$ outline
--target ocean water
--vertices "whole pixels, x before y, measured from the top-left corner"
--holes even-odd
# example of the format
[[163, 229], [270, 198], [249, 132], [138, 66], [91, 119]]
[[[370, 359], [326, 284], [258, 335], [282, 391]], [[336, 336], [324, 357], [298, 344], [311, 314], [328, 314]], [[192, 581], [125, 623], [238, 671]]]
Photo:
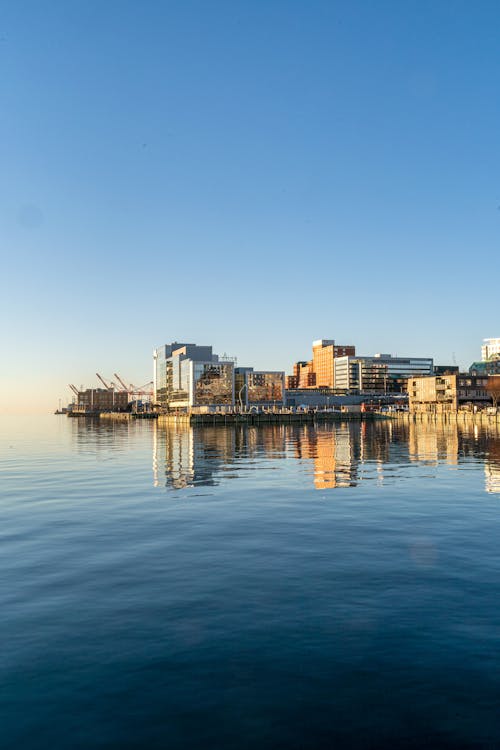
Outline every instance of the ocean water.
[[53, 416], [0, 420], [0, 714], [1, 748], [217, 748], [500, 748], [500, 434], [495, 430], [459, 429], [455, 426], [378, 423], [236, 428], [164, 428], [152, 422], [106, 423]]

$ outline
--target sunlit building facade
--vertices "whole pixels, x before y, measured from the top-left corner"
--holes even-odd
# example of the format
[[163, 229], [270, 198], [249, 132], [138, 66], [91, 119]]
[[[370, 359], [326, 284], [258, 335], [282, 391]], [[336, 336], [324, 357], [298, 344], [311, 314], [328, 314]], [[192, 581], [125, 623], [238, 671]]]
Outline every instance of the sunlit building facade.
[[309, 361], [302, 361], [296, 362], [293, 366], [293, 375], [287, 377], [287, 389], [300, 388], [311, 388], [315, 387], [316, 379], [313, 366], [313, 360]]
[[481, 349], [481, 353], [482, 361], [487, 361], [494, 357], [500, 357], [500, 338], [485, 338]]
[[337, 345], [334, 340], [329, 340], [321, 339], [313, 342], [313, 369], [315, 376], [315, 386], [318, 388], [335, 388], [335, 360], [340, 357], [355, 355], [355, 347], [352, 345]]
[[127, 391], [117, 391], [112, 388], [108, 389], [96, 388], [98, 389], [87, 389], [83, 391], [79, 391], [76, 403], [72, 407], [72, 413], [83, 412], [109, 412], [114, 411], [118, 412], [127, 411], [129, 400]]
[[498, 357], [494, 357], [490, 359], [485, 361], [477, 362], [472, 363], [469, 369], [469, 374], [479, 376], [500, 375], [500, 354]]
[[402, 393], [406, 392], [408, 378], [418, 376], [432, 375], [433, 371], [433, 358], [407, 358], [395, 357], [389, 354], [376, 354], [375, 356], [363, 357], [339, 357], [335, 359], [335, 389], [347, 392], [356, 392], [370, 394], [379, 394]]
[[335, 372], [334, 363], [337, 357], [355, 356], [355, 345], [337, 345], [333, 339], [321, 339], [313, 342], [312, 347], [313, 357], [308, 361], [298, 361], [293, 365], [293, 374], [286, 377], [286, 389], [308, 388], [331, 389], [335, 388]]
[[245, 368], [241, 367], [235, 369], [235, 401], [236, 405], [248, 407], [255, 406], [282, 406], [285, 401], [285, 375], [283, 371], [258, 371], [251, 368]]
[[459, 409], [464, 408], [471, 409], [482, 408], [491, 404], [491, 397], [487, 390], [488, 378], [461, 373], [460, 374], [412, 378], [408, 380], [409, 410], [413, 413], [442, 413], [455, 412]]
[[222, 358], [212, 353], [212, 347], [174, 342], [153, 351], [154, 372], [153, 383], [155, 403], [160, 410], [185, 410], [195, 407], [232, 407], [234, 403], [234, 362]]

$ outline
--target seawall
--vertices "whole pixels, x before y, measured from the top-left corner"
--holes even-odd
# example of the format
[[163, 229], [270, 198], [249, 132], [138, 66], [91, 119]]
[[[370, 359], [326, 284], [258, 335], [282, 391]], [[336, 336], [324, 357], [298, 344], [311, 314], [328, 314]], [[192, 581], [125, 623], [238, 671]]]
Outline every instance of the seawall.
[[290, 413], [286, 412], [274, 413], [229, 414], [218, 413], [196, 414], [158, 415], [158, 424], [222, 425], [247, 424], [257, 425], [262, 424], [293, 424], [320, 422], [337, 422], [371, 420], [387, 417], [383, 414], [367, 413], [320, 412]]

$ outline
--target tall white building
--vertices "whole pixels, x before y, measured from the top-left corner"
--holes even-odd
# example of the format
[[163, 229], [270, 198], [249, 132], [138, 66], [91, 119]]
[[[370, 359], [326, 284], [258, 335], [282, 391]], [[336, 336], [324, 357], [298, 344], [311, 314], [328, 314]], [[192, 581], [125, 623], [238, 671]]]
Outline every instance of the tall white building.
[[153, 351], [154, 373], [154, 399], [156, 404], [165, 409], [185, 409], [195, 406], [232, 406], [234, 402], [234, 362], [213, 354], [211, 346], [200, 346], [193, 344], [174, 342], [158, 348]]
[[482, 354], [482, 361], [486, 361], [490, 359], [495, 356], [500, 356], [500, 338], [484, 338], [482, 348], [481, 350]]

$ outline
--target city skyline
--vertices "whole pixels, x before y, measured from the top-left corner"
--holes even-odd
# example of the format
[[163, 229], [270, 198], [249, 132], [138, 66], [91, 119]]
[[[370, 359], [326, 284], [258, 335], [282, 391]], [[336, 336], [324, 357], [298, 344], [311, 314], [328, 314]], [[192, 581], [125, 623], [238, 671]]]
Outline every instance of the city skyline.
[[[145, 396], [158, 406], [166, 406], [169, 399], [163, 403], [166, 397], [165, 362], [175, 354], [175, 358], [185, 359], [185, 370], [179, 380], [187, 379], [181, 389], [181, 403], [175, 403], [177, 407], [186, 406], [188, 401], [193, 405], [194, 383], [202, 373], [191, 371], [194, 363], [199, 362], [202, 370], [207, 368], [213, 378], [214, 367], [230, 368], [232, 385], [232, 397], [236, 404], [239, 390], [246, 381], [246, 374], [250, 373], [258, 379], [265, 375], [278, 377], [283, 392], [271, 399], [274, 403], [281, 402], [286, 391], [293, 392], [296, 388], [303, 394], [328, 389], [332, 389], [347, 393], [396, 392], [405, 390], [405, 379], [409, 377], [422, 377], [459, 372], [458, 366], [448, 363], [435, 363], [432, 358], [423, 358], [413, 355], [405, 358], [389, 353], [377, 353], [373, 356], [355, 353], [355, 345], [338, 345], [333, 338], [312, 341], [313, 360], [294, 361], [289, 368], [294, 374], [283, 371], [257, 370], [247, 362], [242, 366], [234, 356], [214, 354], [212, 346], [177, 342], [163, 345], [153, 350], [153, 379], [140, 387], [115, 372], [113, 378], [96, 373], [97, 389], [94, 381], [78, 389], [73, 382], [66, 385], [71, 392], [70, 402], [64, 397], [59, 398], [59, 409], [76, 401], [82, 405], [93, 399], [93, 392], [98, 398], [109, 399], [111, 391], [121, 396], [128, 392], [129, 400]], [[463, 374], [472, 373], [476, 375], [493, 374], [497, 372], [500, 356], [495, 348], [500, 344], [500, 338], [485, 338], [481, 349], [482, 360], [471, 363], [471, 367], [462, 369]], [[496, 365], [488, 371], [481, 365]], [[102, 404], [100, 408], [108, 409], [111, 404]], [[307, 375], [296, 375], [302, 369]], [[121, 411], [125, 404], [121, 404], [117, 410]], [[244, 401], [250, 395], [247, 391]]]
[[0, 226], [4, 281], [0, 305], [3, 322], [0, 413], [50, 411], [67, 392], [67, 382], [92, 384], [96, 370], [108, 375], [116, 371], [139, 383], [151, 378], [151, 349], [172, 338], [208, 344], [260, 369], [290, 371], [291, 361], [309, 358], [310, 341], [325, 336], [356, 343], [357, 352], [424, 356], [465, 369], [479, 359], [482, 339], [500, 333], [496, 290], [490, 285], [500, 269], [499, 104], [496, 94], [500, 77], [496, 34], [500, 13], [497, 3], [451, 4], [290, 2], [134, 4], [130, 2], [6, 5], [0, 29], [3, 112], [0, 146], [6, 180], [0, 185]]

